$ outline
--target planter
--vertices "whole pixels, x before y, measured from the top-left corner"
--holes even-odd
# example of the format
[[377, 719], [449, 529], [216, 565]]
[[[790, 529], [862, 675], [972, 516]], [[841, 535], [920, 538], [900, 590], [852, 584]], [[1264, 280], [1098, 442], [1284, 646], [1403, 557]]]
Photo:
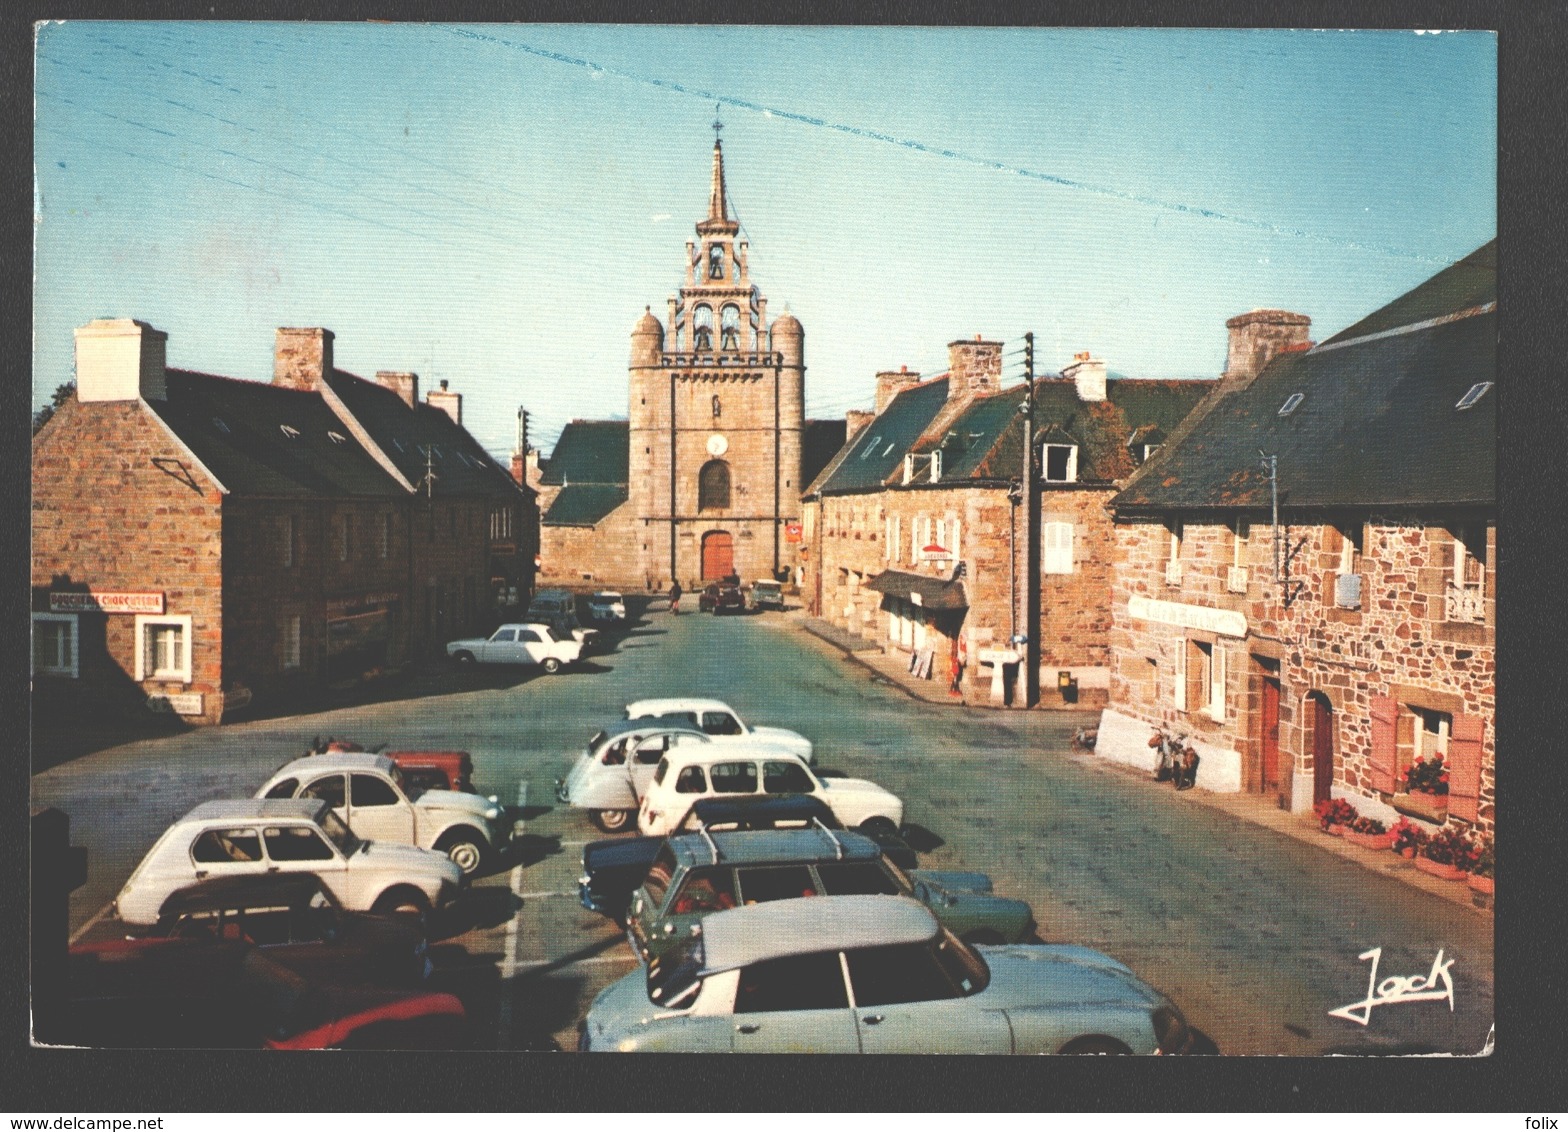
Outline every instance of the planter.
[[1457, 881], [1465, 879], [1469, 874], [1456, 865], [1439, 863], [1423, 856], [1417, 856], [1413, 859], [1418, 870], [1441, 879]]
[[1474, 891], [1492, 896], [1495, 892], [1495, 878], [1491, 876], [1482, 876], [1472, 873], [1467, 875], [1467, 884]]
[[1346, 828], [1343, 824], [1337, 823], [1326, 826], [1320, 826], [1323, 833], [1330, 836], [1343, 837], [1346, 833]]
[[1398, 851], [1400, 855], [1407, 859], [1416, 859], [1416, 851], [1414, 847], [1406, 847]]
[[1352, 830], [1347, 830], [1344, 835], [1347, 841], [1363, 848], [1379, 851], [1386, 851], [1390, 849], [1392, 844], [1392, 834], [1386, 832], [1381, 834], [1372, 834], [1362, 833]]
[[1396, 811], [1438, 825], [1445, 824], [1447, 817], [1447, 796], [1422, 792], [1394, 794], [1391, 804]]

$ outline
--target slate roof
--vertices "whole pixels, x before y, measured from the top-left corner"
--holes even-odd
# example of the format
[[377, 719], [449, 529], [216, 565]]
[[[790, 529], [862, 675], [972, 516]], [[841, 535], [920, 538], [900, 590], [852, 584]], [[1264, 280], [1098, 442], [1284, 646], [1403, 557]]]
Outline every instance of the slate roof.
[[[312, 496], [407, 497], [407, 491], [372, 458], [318, 394], [263, 383], [174, 369], [166, 370], [167, 400], [147, 402], [152, 410], [232, 494], [273, 497]], [[297, 431], [296, 437], [285, 433], [285, 427]]]
[[[1020, 409], [1028, 394], [1024, 385], [974, 399], [937, 433], [927, 431], [945, 407], [947, 379], [940, 379], [899, 393], [881, 415], [865, 426], [813, 489], [829, 494], [902, 485], [904, 455], [942, 451], [940, 483], [1013, 480], [1020, 475], [1023, 455], [1023, 426]], [[1038, 440], [1073, 444], [1079, 448], [1075, 485], [1106, 485], [1125, 480], [1139, 467], [1129, 446], [1136, 433], [1168, 432], [1176, 427], [1216, 383], [1209, 381], [1161, 381], [1118, 379], [1108, 381], [1105, 402], [1083, 402], [1072, 379], [1053, 378], [1036, 381], [1036, 416]], [[920, 461], [909, 484], [930, 484], [929, 461]]]
[[896, 469], [901, 469], [903, 457], [945, 405], [948, 387], [948, 378], [942, 377], [911, 387], [900, 392], [880, 415], [862, 429], [824, 476], [807, 490], [828, 494], [880, 488], [887, 477]]
[[[1466, 410], [1455, 406], [1476, 383], [1496, 380], [1496, 309], [1430, 325], [1431, 320], [1495, 303], [1495, 254], [1489, 245], [1311, 351], [1279, 356], [1249, 385], [1222, 397], [1185, 438], [1166, 448], [1112, 502], [1121, 511], [1269, 507], [1271, 489], [1258, 452], [1277, 455], [1280, 502], [1285, 507], [1328, 508], [1410, 505], [1495, 505], [1496, 392], [1489, 392]], [[1278, 412], [1293, 393], [1304, 394], [1298, 407], [1285, 417]], [[1403, 331], [1386, 324], [1411, 316], [1419, 321]]]
[[968, 609], [966, 593], [961, 582], [896, 570], [887, 570], [867, 580], [866, 587], [889, 597], [909, 601], [911, 593], [919, 593], [921, 600], [922, 608], [944, 610]]
[[542, 524], [554, 526], [577, 526], [592, 527], [628, 500], [627, 486], [623, 484], [574, 484], [562, 488], [541, 518]]
[[588, 484], [618, 484], [624, 486], [628, 483], [629, 439], [629, 422], [609, 420], [573, 420], [565, 426], [549, 458], [541, 469], [541, 483], [549, 485]]
[[831, 460], [843, 447], [847, 439], [847, 422], [843, 418], [824, 420], [808, 420], [804, 421], [801, 445], [801, 468], [799, 484], [804, 485], [812, 483]]
[[445, 412], [422, 401], [410, 407], [398, 393], [382, 385], [336, 369], [328, 377], [327, 384], [411, 485], [422, 485], [428, 466], [434, 477], [433, 493], [437, 496], [516, 495], [521, 489], [508, 472], [493, 460], [477, 441]]

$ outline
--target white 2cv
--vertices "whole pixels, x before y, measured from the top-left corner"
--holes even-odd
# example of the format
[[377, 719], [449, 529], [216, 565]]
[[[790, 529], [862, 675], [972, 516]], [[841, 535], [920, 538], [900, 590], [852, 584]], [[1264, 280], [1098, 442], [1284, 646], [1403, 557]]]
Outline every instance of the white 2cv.
[[405, 785], [399, 767], [387, 756], [360, 752], [331, 752], [297, 759], [281, 767], [256, 794], [258, 798], [315, 798], [324, 799], [357, 836], [371, 841], [410, 844], [444, 853], [468, 876], [476, 872], [490, 854], [510, 840], [511, 829], [499, 804], [477, 795], [449, 790], [419, 790]]

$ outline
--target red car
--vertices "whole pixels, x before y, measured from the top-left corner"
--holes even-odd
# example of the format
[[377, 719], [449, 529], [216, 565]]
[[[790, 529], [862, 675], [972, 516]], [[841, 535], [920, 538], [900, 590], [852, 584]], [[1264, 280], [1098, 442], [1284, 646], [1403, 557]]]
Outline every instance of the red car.
[[463, 1003], [451, 995], [340, 987], [312, 983], [265, 957], [256, 947], [236, 941], [176, 939], [118, 940], [71, 948], [66, 999], [34, 1014], [34, 1037], [43, 1044], [124, 1048], [345, 1048], [430, 1049], [461, 1048], [471, 1044]]
[[737, 584], [725, 583], [713, 583], [703, 590], [698, 599], [699, 611], [715, 614], [745, 612], [746, 602], [744, 594]]

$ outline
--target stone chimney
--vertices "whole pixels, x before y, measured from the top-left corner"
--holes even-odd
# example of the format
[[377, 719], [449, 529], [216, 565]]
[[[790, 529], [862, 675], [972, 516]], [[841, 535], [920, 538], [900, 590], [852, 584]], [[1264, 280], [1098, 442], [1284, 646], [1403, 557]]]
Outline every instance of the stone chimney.
[[121, 319], [96, 319], [75, 330], [77, 399], [81, 402], [136, 400], [162, 401], [166, 399], [165, 371], [167, 334], [137, 320]]
[[1107, 369], [1105, 360], [1093, 358], [1090, 351], [1075, 353], [1073, 362], [1062, 370], [1062, 376], [1074, 381], [1080, 401], [1093, 402], [1105, 401], [1107, 394]]
[[985, 341], [978, 334], [973, 341], [961, 340], [949, 343], [949, 378], [948, 401], [969, 400], [978, 395], [994, 393], [1000, 390], [1002, 343], [994, 341]]
[[277, 328], [275, 341], [273, 385], [310, 391], [318, 388], [326, 374], [333, 371], [333, 332], [323, 328]]
[[376, 380], [378, 384], [395, 392], [408, 407], [412, 408], [418, 403], [418, 375], [412, 372], [390, 371], [376, 371]]
[[899, 392], [916, 384], [921, 380], [920, 373], [910, 373], [906, 366], [901, 366], [899, 371], [881, 371], [876, 376], [876, 389], [874, 405], [874, 413], [880, 415]]
[[439, 381], [440, 388], [429, 392], [426, 397], [427, 404], [444, 412], [457, 424], [461, 427], [462, 421], [462, 394], [449, 391], [447, 379], [443, 379]]
[[1278, 353], [1309, 348], [1311, 343], [1308, 337], [1311, 321], [1307, 316], [1277, 309], [1258, 309], [1229, 319], [1226, 323], [1229, 334], [1227, 362], [1222, 381], [1243, 384], [1250, 383]]
[[845, 415], [846, 423], [846, 439], [853, 438], [859, 430], [876, 417], [873, 412], [862, 410], [848, 410]]

